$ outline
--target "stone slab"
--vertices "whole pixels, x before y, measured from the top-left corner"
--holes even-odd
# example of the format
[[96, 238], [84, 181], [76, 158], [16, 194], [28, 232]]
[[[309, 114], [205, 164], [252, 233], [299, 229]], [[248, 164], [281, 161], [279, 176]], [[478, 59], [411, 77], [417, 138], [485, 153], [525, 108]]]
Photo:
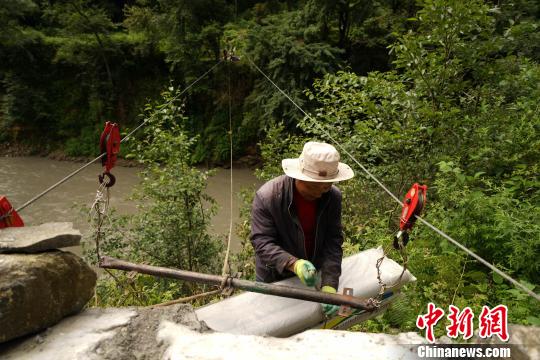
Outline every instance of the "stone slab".
[[0, 253], [35, 253], [72, 246], [76, 246], [80, 244], [81, 234], [79, 230], [73, 229], [73, 224], [69, 222], [58, 222], [56, 223], [46, 223], [38, 226], [12, 227], [0, 230]]
[[0, 350], [0, 357], [6, 360], [38, 359], [47, 360], [90, 359], [100, 358], [96, 353], [92, 354], [94, 347], [102, 341], [109, 341], [122, 327], [127, 325], [132, 317], [136, 315], [135, 311], [129, 308], [121, 309], [103, 309], [93, 308], [76, 315], [65, 318], [57, 325], [40, 334], [21, 341], [8, 344], [4, 351]]

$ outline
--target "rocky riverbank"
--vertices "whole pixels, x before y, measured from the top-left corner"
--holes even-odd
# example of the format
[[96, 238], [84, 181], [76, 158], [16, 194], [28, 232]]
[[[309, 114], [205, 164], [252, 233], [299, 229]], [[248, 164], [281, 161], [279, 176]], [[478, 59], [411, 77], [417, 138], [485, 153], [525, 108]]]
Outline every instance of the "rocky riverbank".
[[[37, 147], [19, 143], [6, 143], [1, 145], [0, 146], [0, 157], [10, 157], [33, 156], [48, 158], [52, 160], [76, 162], [77, 163], [86, 163], [96, 158], [98, 154], [94, 157], [84, 156], [68, 156], [65, 151], [58, 149], [51, 150], [50, 146], [39, 146]], [[142, 167], [136, 160], [121, 158], [117, 158], [117, 166], [128, 167]]]

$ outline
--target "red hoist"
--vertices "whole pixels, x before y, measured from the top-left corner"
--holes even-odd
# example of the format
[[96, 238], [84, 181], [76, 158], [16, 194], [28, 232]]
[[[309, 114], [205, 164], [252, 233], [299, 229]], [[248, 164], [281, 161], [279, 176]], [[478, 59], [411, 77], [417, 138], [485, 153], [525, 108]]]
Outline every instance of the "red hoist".
[[5, 196], [0, 196], [0, 229], [11, 227], [23, 227], [24, 225], [23, 221], [16, 211]]
[[109, 171], [115, 166], [118, 154], [120, 150], [120, 145], [121, 141], [119, 128], [117, 124], [107, 121], [104, 130], [101, 135], [100, 140], [100, 151], [103, 156], [101, 159], [104, 169], [103, 173], [98, 176], [100, 184], [106, 183], [105, 187], [110, 187], [114, 185], [116, 180], [114, 176]]
[[400, 220], [400, 229], [395, 236], [393, 244], [394, 248], [399, 250], [401, 248], [407, 245], [409, 238], [408, 230], [411, 229], [416, 221], [416, 216], [421, 214], [426, 202], [426, 198], [427, 186], [414, 183], [410, 190], [407, 193], [403, 201], [403, 205]]
[[[120, 148], [120, 141], [121, 143], [119, 128], [116, 123], [106, 122], [104, 130], [100, 138], [100, 150], [103, 155], [101, 159], [104, 169], [103, 173], [98, 176], [100, 184], [104, 184], [105, 187], [110, 187], [114, 185], [116, 181], [115, 177], [109, 172], [115, 165]], [[20, 227], [24, 226], [23, 220], [21, 218], [5, 196], [0, 196], [0, 229], [11, 227]]]

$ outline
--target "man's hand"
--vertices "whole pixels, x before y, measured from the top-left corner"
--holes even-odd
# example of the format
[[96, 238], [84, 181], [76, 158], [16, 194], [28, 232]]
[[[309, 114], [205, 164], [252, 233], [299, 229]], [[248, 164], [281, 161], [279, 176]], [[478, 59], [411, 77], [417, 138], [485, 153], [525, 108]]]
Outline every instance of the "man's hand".
[[[323, 313], [328, 317], [333, 316], [339, 309], [339, 305], [327, 304], [322, 303], [321, 305], [322, 307]], [[331, 286], [323, 286], [321, 290], [321, 291], [326, 293], [335, 294], [337, 293], [336, 289]]]
[[316, 269], [312, 263], [306, 260], [300, 259], [295, 262], [293, 266], [293, 270], [300, 280], [304, 284], [311, 287], [315, 285], [317, 279], [316, 274]]

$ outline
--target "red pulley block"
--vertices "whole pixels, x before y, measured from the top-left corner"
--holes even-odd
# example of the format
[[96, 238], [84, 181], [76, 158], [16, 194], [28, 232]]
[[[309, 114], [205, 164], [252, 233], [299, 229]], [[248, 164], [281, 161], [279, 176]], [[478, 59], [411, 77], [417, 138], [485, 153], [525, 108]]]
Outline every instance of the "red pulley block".
[[115, 165], [120, 148], [121, 141], [119, 128], [117, 124], [107, 121], [104, 130], [101, 135], [100, 140], [100, 152], [105, 154], [101, 159], [103, 167], [105, 168], [103, 174], [99, 175], [99, 182], [103, 183], [107, 177], [108, 181], [106, 187], [114, 186], [115, 181], [115, 177], [109, 172]]
[[118, 154], [120, 150], [120, 142], [121, 142], [119, 129], [118, 124], [107, 121], [104, 130], [101, 135], [100, 140], [100, 149], [101, 153], [107, 153], [102, 159], [102, 164], [105, 168], [105, 172], [109, 172], [114, 166], [116, 162]]
[[426, 198], [427, 186], [414, 183], [413, 185], [407, 193], [404, 200], [400, 220], [400, 229], [394, 238], [394, 248], [399, 249], [407, 245], [409, 238], [407, 230], [411, 229], [416, 221], [416, 216], [421, 214], [426, 202]]
[[427, 185], [419, 185], [418, 183], [414, 183], [410, 190], [407, 193], [403, 202], [403, 206], [400, 221], [400, 230], [404, 231], [412, 228], [416, 220], [415, 215], [419, 215], [425, 205], [426, 197]]
[[24, 225], [23, 221], [16, 211], [12, 206], [5, 196], [0, 196], [0, 229], [10, 227], [23, 227]]

